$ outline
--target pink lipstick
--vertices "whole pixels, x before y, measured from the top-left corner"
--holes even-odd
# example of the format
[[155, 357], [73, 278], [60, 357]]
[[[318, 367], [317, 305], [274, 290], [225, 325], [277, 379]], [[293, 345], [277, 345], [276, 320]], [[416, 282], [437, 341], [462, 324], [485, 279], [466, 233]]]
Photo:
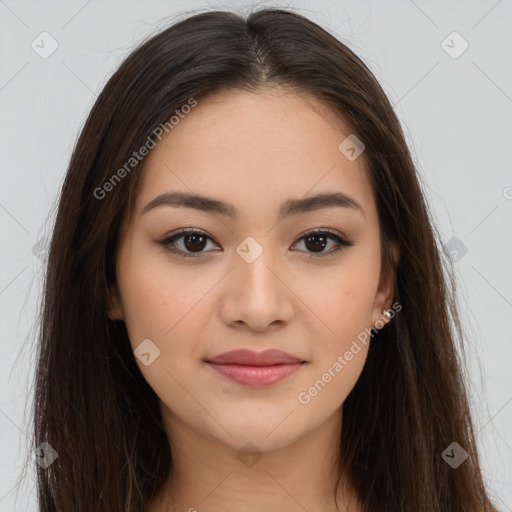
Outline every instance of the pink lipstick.
[[252, 387], [262, 387], [269, 386], [278, 382], [293, 374], [302, 367], [305, 361], [284, 352], [276, 350], [268, 350], [261, 352], [255, 352], [251, 350], [242, 349], [227, 352], [206, 361], [210, 367], [223, 376], [240, 384]]

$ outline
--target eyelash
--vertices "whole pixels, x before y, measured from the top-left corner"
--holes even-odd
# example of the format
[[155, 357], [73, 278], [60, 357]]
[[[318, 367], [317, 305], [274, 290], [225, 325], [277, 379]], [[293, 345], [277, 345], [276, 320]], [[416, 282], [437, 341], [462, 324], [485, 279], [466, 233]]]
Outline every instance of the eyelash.
[[[184, 236], [193, 234], [205, 236], [208, 239], [216, 243], [214, 239], [207, 235], [204, 231], [191, 228], [186, 229], [182, 229], [175, 233], [157, 242], [164, 247], [165, 250], [178, 256], [185, 257], [197, 257], [205, 253], [200, 252], [194, 253], [187, 253], [180, 250], [177, 250], [171, 247], [172, 243]], [[354, 246], [353, 242], [349, 241], [330, 231], [325, 229], [318, 228], [307, 231], [301, 235], [301, 236], [294, 244], [312, 235], [319, 234], [327, 235], [327, 237], [336, 241], [338, 245], [333, 249], [327, 252], [319, 253], [310, 253], [312, 257], [322, 257], [331, 255], [347, 247]]]

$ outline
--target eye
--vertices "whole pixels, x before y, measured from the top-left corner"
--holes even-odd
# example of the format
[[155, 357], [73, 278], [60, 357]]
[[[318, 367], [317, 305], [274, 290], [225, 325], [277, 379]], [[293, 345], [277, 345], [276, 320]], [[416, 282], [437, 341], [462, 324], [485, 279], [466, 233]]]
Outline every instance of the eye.
[[[200, 255], [206, 245], [208, 240], [214, 240], [203, 231], [196, 229], [188, 229], [181, 229], [176, 233], [158, 242], [159, 244], [163, 245], [166, 251], [185, 257], [195, 257], [196, 254]], [[175, 244], [181, 247], [177, 250], [174, 246]]]
[[[315, 229], [307, 232], [300, 237], [299, 242], [304, 241], [304, 245], [308, 250], [312, 250], [311, 256], [317, 256], [321, 257], [329, 255], [340, 250], [354, 245], [354, 243], [343, 238], [337, 234], [324, 229]], [[329, 240], [334, 241], [334, 247], [327, 251], [323, 251], [328, 245]]]
[[[202, 254], [209, 241], [215, 241], [202, 230], [189, 228], [187, 229], [182, 229], [158, 242], [161, 245], [169, 252], [184, 257], [195, 257]], [[346, 247], [353, 246], [355, 243], [346, 240], [337, 234], [324, 229], [315, 229], [309, 231], [302, 235], [294, 245], [303, 241], [307, 251], [312, 251], [311, 256], [315, 256], [320, 257], [332, 254]], [[327, 251], [324, 250], [328, 245], [329, 240], [334, 242], [334, 247]], [[217, 244], [216, 248], [221, 248]]]

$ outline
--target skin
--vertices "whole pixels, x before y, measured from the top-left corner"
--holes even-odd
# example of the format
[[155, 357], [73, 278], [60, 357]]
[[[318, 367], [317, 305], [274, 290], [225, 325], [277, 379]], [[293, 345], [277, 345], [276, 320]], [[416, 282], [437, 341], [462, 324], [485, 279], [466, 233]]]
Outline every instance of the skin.
[[[392, 306], [393, 277], [381, 271], [380, 226], [373, 192], [364, 167], [364, 154], [351, 162], [337, 148], [350, 133], [337, 116], [317, 100], [274, 87], [257, 92], [223, 91], [202, 101], [149, 152], [144, 164], [133, 209], [123, 226], [117, 262], [117, 285], [111, 291], [110, 319], [124, 319], [133, 349], [149, 338], [161, 353], [148, 367], [136, 359], [143, 375], [159, 397], [164, 424], [171, 447], [174, 470], [165, 487], [151, 505], [150, 512], [183, 511], [336, 511], [334, 496], [343, 402], [357, 381], [365, 361], [369, 345], [364, 346], [332, 380], [306, 404], [299, 403], [297, 394], [310, 388], [345, 353], [363, 330], [383, 319], [382, 312]], [[295, 374], [266, 388], [252, 388], [233, 382], [213, 371], [204, 360], [237, 348], [282, 350], [307, 361]], [[238, 219], [192, 209], [162, 205], [142, 214], [142, 208], [158, 195], [170, 191], [193, 192], [230, 203], [239, 210]], [[342, 191], [363, 206], [361, 210], [333, 206], [276, 220], [279, 207], [284, 201], [322, 193]], [[324, 227], [355, 244], [322, 257], [302, 238], [304, 231]], [[202, 250], [196, 257], [182, 257], [169, 253], [158, 242], [181, 228], [198, 228], [211, 237], [204, 248], [186, 242], [186, 237], [174, 241], [174, 249], [188, 252]], [[344, 477], [337, 493], [339, 510], [360, 511], [348, 479]], [[264, 249], [261, 255], [249, 264], [235, 250], [250, 235]], [[250, 467], [238, 458], [240, 449], [250, 441], [262, 458]], [[335, 240], [328, 239], [324, 254], [337, 246]]]

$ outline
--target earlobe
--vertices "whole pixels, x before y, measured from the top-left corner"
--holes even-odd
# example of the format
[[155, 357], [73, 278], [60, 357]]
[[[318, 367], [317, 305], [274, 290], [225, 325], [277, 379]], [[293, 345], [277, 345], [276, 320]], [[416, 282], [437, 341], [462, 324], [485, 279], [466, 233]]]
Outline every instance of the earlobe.
[[107, 316], [112, 320], [123, 320], [123, 315], [119, 297], [118, 291], [116, 287], [112, 285], [113, 286], [107, 287], [107, 295], [108, 299], [107, 312]]
[[391, 306], [393, 299], [394, 285], [393, 272], [388, 272], [381, 279], [375, 300], [372, 318], [372, 326], [378, 329], [390, 321], [392, 317], [388, 312]]

